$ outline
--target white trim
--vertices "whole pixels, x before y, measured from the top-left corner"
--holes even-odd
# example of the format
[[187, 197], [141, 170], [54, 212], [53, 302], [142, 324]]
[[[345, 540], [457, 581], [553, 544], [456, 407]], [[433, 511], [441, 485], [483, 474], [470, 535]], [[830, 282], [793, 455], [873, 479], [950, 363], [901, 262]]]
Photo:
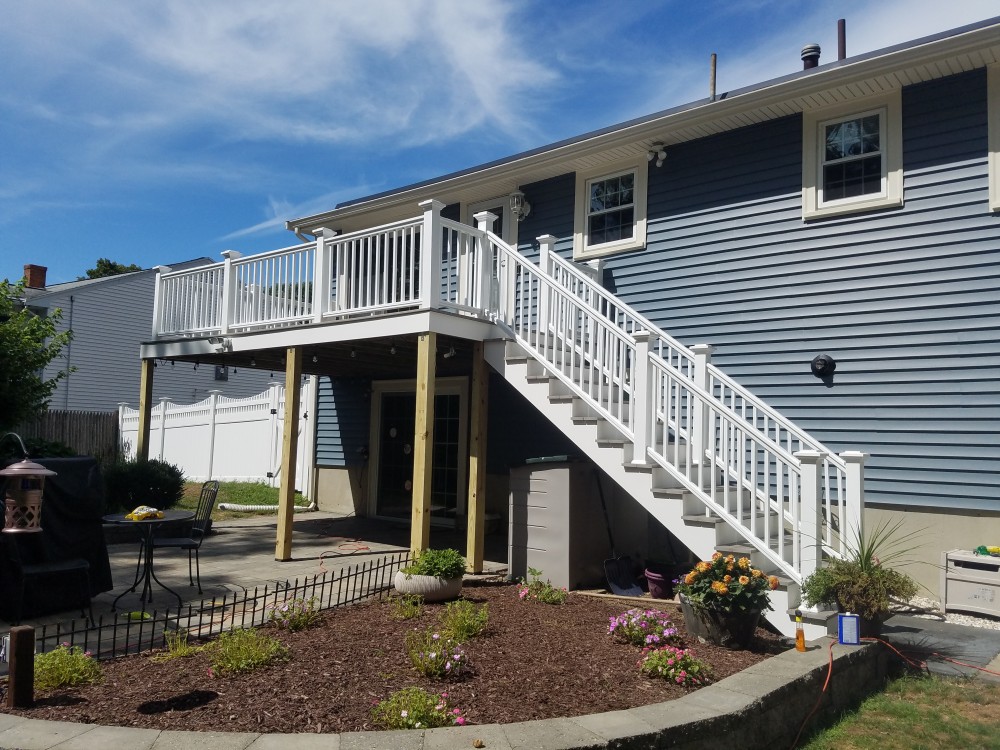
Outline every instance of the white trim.
[[[371, 518], [399, 520], [398, 517], [383, 516], [377, 515], [377, 501], [381, 428], [381, 397], [387, 393], [411, 393], [416, 394], [416, 379], [408, 380], [377, 380], [372, 382], [371, 413], [369, 439], [368, 513]], [[468, 445], [468, 376], [456, 376], [435, 379], [435, 395], [459, 395], [459, 419], [458, 468], [456, 504], [456, 518], [464, 517], [466, 511], [467, 495]]]
[[[845, 215], [888, 207], [901, 207], [903, 203], [902, 134], [901, 88], [887, 94], [831, 108], [808, 110], [803, 113], [803, 219], [807, 220], [829, 216]], [[824, 138], [821, 133], [824, 126], [835, 121], [849, 119], [873, 113], [880, 113], [880, 120], [883, 184], [881, 193], [822, 202], [821, 191]]]
[[511, 210], [510, 206], [509, 193], [486, 200], [478, 201], [471, 203], [463, 203], [462, 210], [462, 223], [472, 226], [477, 226], [474, 217], [476, 213], [493, 209], [501, 205], [503, 214], [501, 218], [504, 230], [502, 239], [513, 247], [517, 247], [518, 231], [518, 223]]
[[[648, 164], [644, 153], [640, 158], [636, 158], [613, 165], [606, 165], [594, 170], [577, 172], [576, 177], [575, 196], [573, 256], [575, 260], [595, 258], [645, 247], [646, 235]], [[633, 236], [628, 239], [587, 247], [586, 240], [588, 185], [591, 181], [608, 178], [634, 170], [635, 178], [633, 189], [634, 215]]]
[[988, 163], [989, 185], [989, 204], [991, 212], [1000, 212], [1000, 64], [994, 64], [987, 67], [987, 97], [988, 119]]

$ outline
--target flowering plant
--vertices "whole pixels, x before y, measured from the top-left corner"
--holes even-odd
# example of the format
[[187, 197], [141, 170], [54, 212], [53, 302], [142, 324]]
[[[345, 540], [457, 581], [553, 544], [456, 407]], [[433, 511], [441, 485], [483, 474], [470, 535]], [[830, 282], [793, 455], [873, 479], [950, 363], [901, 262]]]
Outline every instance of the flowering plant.
[[276, 605], [269, 610], [269, 621], [279, 628], [284, 628], [294, 632], [305, 629], [317, 623], [321, 619], [321, 614], [316, 608], [317, 601], [314, 597], [307, 600], [299, 598], [288, 600]]
[[696, 658], [690, 650], [668, 645], [658, 648], [644, 648], [642, 657], [638, 663], [641, 672], [648, 676], [662, 678], [684, 687], [697, 687], [707, 684], [710, 680], [710, 666]]
[[418, 687], [410, 687], [392, 693], [390, 697], [376, 704], [372, 712], [375, 722], [386, 729], [418, 729], [457, 725], [465, 725], [467, 721], [459, 708], [450, 708], [448, 702], [448, 693], [442, 693], [438, 697]]
[[428, 630], [422, 633], [413, 631], [407, 638], [407, 650], [413, 665], [419, 672], [428, 677], [442, 679], [457, 679], [467, 671], [469, 665], [462, 647], [451, 639], [444, 637], [439, 633], [432, 630]]
[[67, 641], [51, 651], [34, 655], [34, 690], [46, 691], [100, 682], [102, 678], [102, 670], [90, 651], [85, 651], [77, 646], [72, 646]]
[[687, 597], [693, 606], [732, 611], [771, 610], [768, 592], [778, 587], [778, 579], [773, 576], [765, 576], [761, 570], [752, 567], [749, 558], [742, 557], [737, 560], [734, 556], [715, 552], [710, 561], [699, 561], [693, 569], [677, 582], [676, 590]]
[[669, 619], [666, 613], [656, 610], [631, 609], [615, 617], [611, 617], [608, 629], [608, 633], [620, 641], [643, 647], [656, 647], [676, 642], [678, 638], [678, 632]]
[[529, 579], [522, 579], [517, 586], [519, 601], [533, 600], [549, 604], [563, 604], [568, 596], [567, 589], [554, 587], [550, 580], [541, 581], [542, 571], [528, 567]]

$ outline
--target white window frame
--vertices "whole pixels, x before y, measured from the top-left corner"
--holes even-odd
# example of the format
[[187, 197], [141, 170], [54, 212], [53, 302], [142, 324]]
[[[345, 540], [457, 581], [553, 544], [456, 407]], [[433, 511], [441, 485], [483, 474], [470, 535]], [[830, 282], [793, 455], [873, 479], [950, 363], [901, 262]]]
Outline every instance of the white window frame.
[[994, 64], [987, 67], [988, 143], [989, 206], [991, 212], [1000, 212], [1000, 65]]
[[[574, 230], [574, 259], [583, 259], [596, 258], [645, 247], [646, 235], [648, 165], [644, 153], [641, 158], [576, 174]], [[633, 237], [626, 239], [594, 245], [587, 244], [589, 186], [591, 182], [603, 180], [632, 171], [635, 175], [633, 190], [634, 217], [633, 226]]]
[[[901, 90], [898, 89], [887, 95], [830, 108], [808, 110], [803, 113], [803, 218], [806, 220], [831, 216], [844, 215], [903, 205], [902, 129]], [[880, 148], [882, 159], [882, 188], [880, 192], [828, 201], [823, 200], [822, 190], [825, 149], [824, 130], [826, 126], [841, 121], [854, 119], [876, 113], [880, 115]]]

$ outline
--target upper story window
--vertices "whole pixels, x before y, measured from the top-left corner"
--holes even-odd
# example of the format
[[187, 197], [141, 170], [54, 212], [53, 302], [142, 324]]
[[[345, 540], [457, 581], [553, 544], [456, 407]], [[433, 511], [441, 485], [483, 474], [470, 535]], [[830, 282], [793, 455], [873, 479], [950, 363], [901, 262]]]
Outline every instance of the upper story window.
[[599, 173], [578, 173], [576, 185], [576, 207], [574, 241], [574, 258], [596, 257], [645, 246], [647, 164], [644, 159], [610, 171]]
[[803, 196], [803, 215], [807, 219], [902, 205], [902, 132], [900, 95], [898, 91], [877, 101], [866, 100], [867, 108], [862, 109], [857, 105], [804, 113]]

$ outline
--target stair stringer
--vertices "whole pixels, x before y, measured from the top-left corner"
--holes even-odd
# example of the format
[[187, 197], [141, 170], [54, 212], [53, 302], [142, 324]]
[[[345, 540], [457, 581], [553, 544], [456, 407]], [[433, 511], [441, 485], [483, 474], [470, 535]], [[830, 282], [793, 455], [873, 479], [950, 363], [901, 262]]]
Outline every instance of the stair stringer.
[[[669, 489], [670, 482], [663, 482], [662, 470], [651, 466], [637, 466], [631, 463], [631, 444], [626, 440], [609, 439], [609, 425], [605, 420], [580, 419], [580, 407], [550, 384], [555, 380], [541, 375], [531, 355], [512, 340], [487, 341], [484, 352], [488, 364], [572, 442], [624, 492], [637, 502], [700, 559], [708, 559], [717, 548], [734, 542], [729, 524], [684, 520], [692, 507], [705, 508], [684, 489]], [[773, 611], [764, 613], [769, 622], [785, 635], [794, 636], [794, 622], [788, 613], [800, 603], [800, 590], [798, 584], [779, 577], [783, 584], [770, 594]], [[826, 635], [826, 626], [806, 622], [806, 636], [810, 639]], [[512, 356], [511, 349], [515, 347], [519, 354]]]

